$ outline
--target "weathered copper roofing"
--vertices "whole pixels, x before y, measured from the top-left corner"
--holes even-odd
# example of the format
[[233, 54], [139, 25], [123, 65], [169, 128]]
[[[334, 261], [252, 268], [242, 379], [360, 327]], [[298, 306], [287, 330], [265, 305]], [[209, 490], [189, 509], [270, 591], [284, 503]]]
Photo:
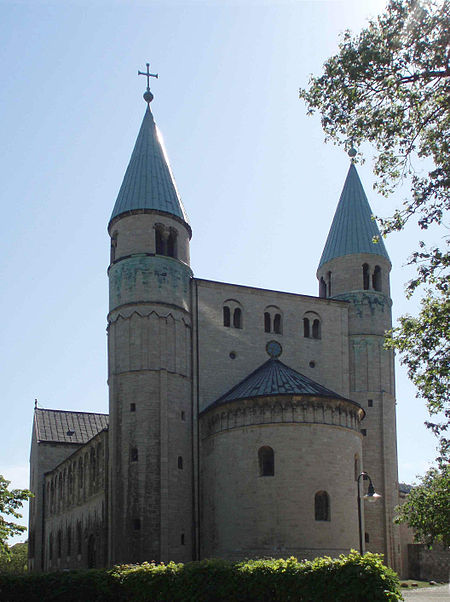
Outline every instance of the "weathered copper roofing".
[[111, 220], [124, 213], [139, 210], [155, 210], [174, 215], [189, 224], [188, 218], [178, 193], [164, 148], [151, 112], [149, 106], [145, 113], [139, 133], [111, 216]]
[[205, 411], [223, 403], [243, 399], [267, 396], [290, 395], [304, 395], [343, 399], [345, 398], [319, 384], [289, 367], [279, 360], [271, 358], [223, 395], [211, 405], [207, 407]]
[[[372, 218], [372, 212], [355, 166], [351, 163], [335, 214], [319, 264], [319, 268], [324, 264], [335, 258], [350, 254], [367, 253], [380, 255], [390, 260], [376, 223]], [[373, 237], [379, 237], [377, 242], [373, 242]]]
[[108, 427], [109, 416], [105, 414], [44, 409], [35, 408], [35, 421], [36, 437], [39, 442], [47, 442], [74, 443], [81, 444], [85, 443], [102, 430]]

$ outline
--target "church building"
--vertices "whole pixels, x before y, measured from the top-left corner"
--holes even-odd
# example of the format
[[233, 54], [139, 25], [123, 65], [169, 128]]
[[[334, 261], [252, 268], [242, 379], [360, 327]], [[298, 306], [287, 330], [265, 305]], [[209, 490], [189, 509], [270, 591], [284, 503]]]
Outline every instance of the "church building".
[[147, 106], [132, 155], [108, 223], [110, 239], [108, 338], [109, 414], [35, 408], [31, 449], [30, 488], [35, 495], [30, 504], [29, 549], [31, 571], [108, 566], [146, 561], [181, 562], [214, 557], [236, 560], [252, 557], [335, 556], [360, 547], [357, 489], [366, 494], [368, 481], [358, 478], [363, 470], [369, 474], [381, 498], [371, 505], [361, 501], [362, 541], [365, 550], [383, 553], [387, 564], [400, 571], [400, 544], [392, 513], [398, 502], [394, 366], [393, 354], [383, 348], [384, 332], [391, 327], [390, 260], [379, 232], [355, 166], [351, 163], [317, 270], [318, 297], [201, 279], [191, 269], [189, 247], [195, 224], [190, 224], [176, 187], [150, 108], [153, 97], [148, 86], [144, 96]]

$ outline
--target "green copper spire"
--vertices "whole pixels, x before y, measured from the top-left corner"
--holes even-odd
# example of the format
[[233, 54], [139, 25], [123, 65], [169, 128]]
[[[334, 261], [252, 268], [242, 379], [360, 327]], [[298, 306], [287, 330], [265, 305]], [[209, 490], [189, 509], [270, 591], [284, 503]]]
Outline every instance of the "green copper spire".
[[[188, 224], [188, 218], [178, 193], [174, 179], [166, 156], [165, 151], [150, 109], [150, 103], [153, 97], [147, 85], [147, 90], [143, 98], [148, 104], [130, 161], [113, 210], [110, 221], [122, 214], [135, 211], [154, 210], [173, 215]], [[149, 73], [144, 75], [153, 76]]]
[[[323, 252], [320, 260], [319, 267], [335, 258], [351, 254], [368, 253], [382, 256], [390, 260], [376, 223], [372, 218], [372, 212], [353, 161], [349, 169]], [[373, 242], [373, 238], [378, 236], [378, 242]]]

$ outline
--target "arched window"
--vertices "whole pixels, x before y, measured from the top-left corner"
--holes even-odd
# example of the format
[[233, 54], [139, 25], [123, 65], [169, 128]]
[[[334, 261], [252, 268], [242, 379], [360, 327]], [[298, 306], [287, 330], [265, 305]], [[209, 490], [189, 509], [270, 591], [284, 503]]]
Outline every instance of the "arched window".
[[314, 319], [312, 327], [312, 338], [316, 339], [320, 339], [322, 337], [321, 336], [320, 322], [318, 318]]
[[55, 498], [54, 483], [52, 479], [50, 487], [50, 493], [51, 497], [50, 502], [50, 508], [51, 512], [54, 512]]
[[58, 497], [58, 508], [61, 508], [63, 497], [63, 485], [62, 474], [60, 471], [58, 478], [58, 489], [57, 493]]
[[326, 491], [320, 491], [315, 494], [315, 521], [330, 521], [330, 505], [329, 496]]
[[259, 468], [260, 476], [274, 476], [274, 452], [272, 448], [268, 446], [262, 446], [258, 451]]
[[242, 313], [241, 309], [238, 307], [234, 309], [233, 318], [233, 324], [234, 328], [241, 329], [242, 327]]
[[67, 556], [71, 557], [72, 538], [72, 532], [70, 524], [67, 528], [67, 532], [66, 536], [67, 542]]
[[136, 447], [132, 447], [130, 451], [130, 461], [133, 462], [137, 462], [138, 460], [138, 450]]
[[362, 267], [363, 271], [363, 288], [364, 290], [368, 290], [369, 288], [369, 265], [366, 263], [364, 263]]
[[277, 306], [271, 305], [265, 308], [264, 313], [264, 331], [268, 333], [272, 332], [276, 334], [282, 334], [282, 323], [283, 319], [281, 310]]
[[72, 464], [70, 464], [68, 470], [68, 488], [69, 496], [72, 496], [73, 494], [73, 479]]
[[90, 455], [90, 463], [91, 481], [94, 486], [96, 482], [97, 470], [96, 455], [95, 450], [94, 448], [91, 448]]
[[305, 317], [304, 319], [303, 317], [303, 324], [304, 336], [305, 338], [309, 338], [310, 336], [310, 324], [309, 319]]
[[274, 333], [279, 334], [281, 334], [282, 323], [281, 318], [281, 314], [277, 313], [274, 317], [274, 321], [273, 325]]
[[223, 310], [223, 325], [226, 327], [232, 327], [238, 329], [243, 329], [243, 311], [241, 306], [239, 302], [233, 299], [229, 299], [224, 301]]
[[79, 483], [79, 487], [80, 489], [83, 488], [84, 475], [83, 472], [83, 461], [81, 457], [78, 462], [78, 471]]
[[89, 537], [88, 542], [88, 568], [90, 569], [95, 568], [96, 564], [96, 552], [95, 537], [92, 533]]
[[165, 241], [163, 237], [163, 229], [162, 227], [158, 225], [159, 226], [155, 226], [155, 253], [160, 255], [164, 255], [165, 253]]
[[111, 239], [110, 258], [111, 263], [115, 260], [118, 237], [118, 232], [116, 231], [112, 234]]
[[57, 535], [57, 557], [58, 559], [61, 558], [62, 552], [62, 535], [61, 530], [58, 530]]
[[167, 256], [172, 257], [176, 258], [177, 256], [177, 233], [175, 229], [171, 228], [170, 231], [167, 241]]
[[318, 313], [311, 311], [307, 311], [309, 312], [305, 312], [303, 319], [303, 335], [305, 338], [320, 339], [322, 334], [321, 329], [321, 319]]
[[82, 551], [82, 529], [81, 522], [77, 522], [76, 533], [77, 531], [77, 554], [80, 555], [81, 555]]
[[325, 281], [323, 277], [321, 277], [319, 283], [319, 297], [322, 298], [326, 298], [327, 296], [327, 286]]
[[382, 290], [381, 279], [381, 270], [380, 266], [376, 265], [372, 277], [372, 288], [376, 291], [380, 291]]
[[365, 533], [365, 543], [370, 543], [370, 537], [368, 533], [366, 531]]
[[332, 293], [331, 292], [331, 278], [332, 274], [331, 271], [329, 271], [327, 272], [328, 288], [328, 297], [330, 297]]
[[358, 478], [360, 473], [360, 469], [359, 458], [357, 454], [355, 454], [354, 459], [354, 476], [355, 482]]
[[101, 473], [101, 466], [102, 450], [102, 446], [101, 442], [99, 442], [96, 447], [96, 459], [97, 457], [96, 466], [97, 474], [96, 479], [100, 479]]

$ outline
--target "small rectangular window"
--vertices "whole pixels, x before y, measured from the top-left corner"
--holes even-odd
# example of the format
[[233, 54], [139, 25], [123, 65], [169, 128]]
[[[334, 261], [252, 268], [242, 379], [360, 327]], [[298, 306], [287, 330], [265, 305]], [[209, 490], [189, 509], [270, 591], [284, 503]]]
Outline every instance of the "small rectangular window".
[[132, 523], [133, 525], [133, 530], [135, 530], [136, 531], [141, 529], [141, 523], [140, 519], [133, 519]]
[[181, 535], [181, 545], [185, 545], [185, 537], [184, 533], [182, 534]]
[[373, 407], [373, 401], [374, 400], [370, 399], [368, 401], [368, 407]]
[[185, 421], [185, 412], [183, 411], [181, 411], [181, 420], [184, 421]]
[[365, 429], [361, 429], [361, 434], [364, 436], [368, 435], [367, 434], [367, 430]]
[[136, 410], [136, 404], [134, 403], [130, 403], [130, 412], [135, 412]]

